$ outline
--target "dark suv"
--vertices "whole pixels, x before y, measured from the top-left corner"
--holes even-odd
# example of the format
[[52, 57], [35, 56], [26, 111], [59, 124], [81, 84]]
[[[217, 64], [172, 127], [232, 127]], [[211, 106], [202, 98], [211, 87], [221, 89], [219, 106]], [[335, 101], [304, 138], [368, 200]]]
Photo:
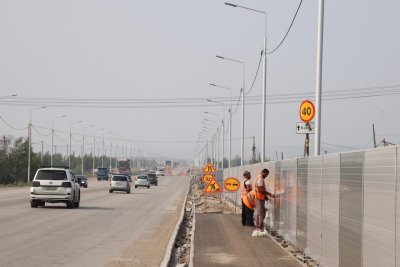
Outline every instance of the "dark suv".
[[158, 184], [158, 177], [153, 173], [148, 173], [147, 175], [149, 178], [150, 184], [153, 184], [157, 186]]
[[85, 188], [89, 187], [88, 186], [87, 178], [84, 176], [80, 175], [76, 175], [75, 178], [76, 183], [80, 184], [79, 185], [84, 187]]

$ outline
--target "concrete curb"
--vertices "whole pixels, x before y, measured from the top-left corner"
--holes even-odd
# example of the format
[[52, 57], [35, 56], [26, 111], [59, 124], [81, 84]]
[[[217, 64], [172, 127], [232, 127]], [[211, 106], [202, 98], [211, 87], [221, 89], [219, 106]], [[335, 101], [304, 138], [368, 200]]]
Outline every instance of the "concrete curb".
[[192, 179], [190, 183], [189, 182], [189, 187], [186, 194], [182, 207], [180, 216], [178, 221], [176, 225], [172, 235], [169, 241], [164, 257], [163, 261], [160, 266], [161, 267], [168, 267], [170, 263], [171, 259], [171, 257], [174, 245], [181, 225], [182, 224], [185, 212], [185, 208], [187, 200], [188, 195], [190, 190], [190, 188], [192, 185]]
[[194, 263], [194, 236], [195, 232], [196, 218], [196, 214], [194, 196], [193, 197], [192, 210], [193, 214], [192, 223], [191, 237], [191, 241], [190, 256], [189, 267], [193, 267], [194, 266], [193, 261]]

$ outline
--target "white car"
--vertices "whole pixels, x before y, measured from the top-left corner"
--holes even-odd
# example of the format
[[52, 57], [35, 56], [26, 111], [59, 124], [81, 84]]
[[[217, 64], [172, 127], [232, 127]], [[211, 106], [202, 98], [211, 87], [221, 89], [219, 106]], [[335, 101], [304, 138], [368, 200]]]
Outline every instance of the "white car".
[[165, 173], [164, 169], [157, 169], [156, 174], [156, 176], [164, 176], [165, 174]]
[[32, 208], [42, 207], [45, 206], [45, 202], [54, 203], [65, 203], [68, 208], [77, 208], [80, 204], [80, 185], [75, 180], [74, 174], [67, 168], [59, 168], [49, 167], [47, 168], [41, 168], [37, 170], [30, 189], [30, 203]]
[[135, 188], [139, 187], [139, 186], [143, 187], [147, 187], [149, 190], [150, 186], [150, 180], [148, 176], [146, 175], [139, 175], [135, 180]]

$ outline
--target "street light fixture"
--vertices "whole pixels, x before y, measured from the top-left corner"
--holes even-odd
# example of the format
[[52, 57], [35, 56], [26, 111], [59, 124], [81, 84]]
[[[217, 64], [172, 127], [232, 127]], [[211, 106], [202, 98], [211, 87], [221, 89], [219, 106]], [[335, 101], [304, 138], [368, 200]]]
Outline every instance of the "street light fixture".
[[69, 149], [69, 167], [71, 170], [71, 163], [72, 147], [72, 131], [71, 129], [72, 125], [82, 123], [83, 121], [81, 120], [79, 121], [77, 121], [70, 123], [69, 127], [70, 129], [70, 135], [69, 142], [70, 140], [69, 144], [70, 148]]
[[242, 105], [242, 112], [241, 131], [241, 166], [243, 166], [244, 152], [244, 127], [245, 119], [244, 115], [245, 111], [245, 96], [244, 92], [245, 88], [245, 63], [242, 61], [217, 55], [215, 56], [220, 59], [227, 60], [238, 63], [242, 64], [242, 87], [240, 93], [241, 93]]
[[33, 111], [42, 109], [46, 108], [46, 106], [42, 106], [42, 107], [35, 108], [30, 110], [30, 117], [28, 127], [28, 175], [27, 180], [28, 184], [30, 181], [30, 177], [31, 161], [31, 147], [32, 139], [31, 135], [32, 119], [32, 113]]
[[267, 66], [267, 13], [263, 11], [231, 3], [225, 2], [226, 5], [233, 7], [238, 7], [243, 9], [265, 15], [264, 43], [263, 60], [263, 69], [264, 67], [263, 76], [263, 83], [262, 104], [262, 133], [261, 138], [262, 142], [261, 149], [261, 162], [265, 162], [265, 146], [266, 124], [266, 88]]
[[61, 115], [63, 116], [60, 116], [52, 118], [52, 129], [51, 146], [51, 166], [53, 166], [53, 162], [54, 146], [54, 120], [60, 118], [64, 118], [68, 117], [65, 115]]

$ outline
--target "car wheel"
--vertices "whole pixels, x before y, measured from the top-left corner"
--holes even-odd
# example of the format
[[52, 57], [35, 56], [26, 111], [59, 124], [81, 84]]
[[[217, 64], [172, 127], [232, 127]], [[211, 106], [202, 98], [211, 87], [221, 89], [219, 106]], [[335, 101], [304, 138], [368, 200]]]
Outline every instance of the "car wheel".
[[109, 193], [113, 193], [113, 190], [109, 190]]
[[36, 201], [32, 201], [31, 204], [31, 208], [37, 208], [38, 207], [38, 203]]
[[77, 202], [74, 202], [74, 207], [77, 208], [80, 206], [80, 194]]
[[68, 202], [67, 204], [66, 202], [67, 208], [72, 209], [76, 206], [75, 205], [74, 202]]
[[146, 187], [148, 188], [149, 189], [150, 189], [150, 185]]
[[84, 184], [84, 188], [87, 188], [88, 187], [87, 183], [85, 186]]
[[45, 202], [43, 201], [39, 202], [36, 204], [40, 207], [44, 207], [45, 206]]
[[137, 188], [136, 184], [135, 187], [136, 188]]
[[155, 183], [155, 186], [158, 186], [158, 183]]
[[126, 192], [128, 193], [126, 194], [130, 194], [130, 190]]

